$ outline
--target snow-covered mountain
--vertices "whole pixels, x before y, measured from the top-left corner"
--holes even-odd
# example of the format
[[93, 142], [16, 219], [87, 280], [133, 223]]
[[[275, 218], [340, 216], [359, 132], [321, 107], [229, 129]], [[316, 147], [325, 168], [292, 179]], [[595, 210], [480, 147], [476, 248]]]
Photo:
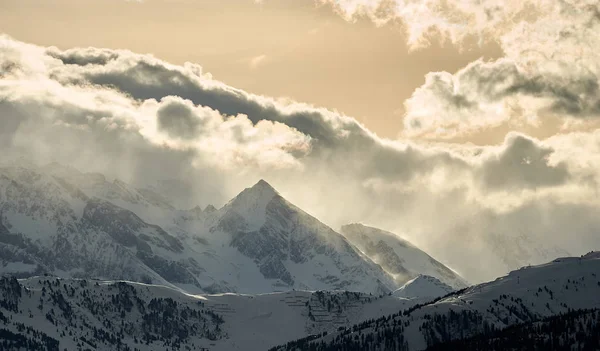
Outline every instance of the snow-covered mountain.
[[397, 284], [401, 285], [421, 274], [431, 276], [436, 278], [455, 289], [461, 289], [468, 285], [465, 280], [452, 270], [433, 258], [429, 255], [412, 244], [393, 233], [360, 224], [350, 224], [341, 227], [341, 232], [349, 241], [395, 278]]
[[444, 296], [456, 290], [434, 277], [423, 275], [418, 275], [418, 276], [410, 280], [401, 287], [393, 292], [394, 296], [410, 299], [419, 298], [421, 299], [426, 298], [432, 299], [437, 297]]
[[[600, 300], [600, 253], [591, 253], [583, 257], [558, 259], [545, 265], [524, 268], [491, 282], [467, 288], [427, 302], [388, 295], [375, 295], [343, 291], [293, 291], [258, 295], [222, 294], [193, 296], [172, 288], [138, 283], [40, 277], [17, 280], [13, 278], [0, 278], [0, 349], [59, 350], [67, 349], [126, 350], [200, 349], [221, 350], [337, 350], [343, 345], [344, 349], [379, 350], [421, 350], [438, 345], [437, 349], [461, 349], [460, 345], [478, 345], [494, 335], [505, 344], [510, 344], [510, 335], [515, 329], [507, 330], [508, 326], [518, 325], [520, 336], [549, 330], [567, 340], [577, 337], [576, 332], [595, 332]], [[557, 321], [573, 328], [556, 330]], [[551, 334], [531, 339], [538, 344]], [[465, 340], [455, 344], [442, 345], [454, 340]]]
[[[357, 250], [341, 235], [290, 203], [278, 194], [269, 184], [262, 180], [254, 186], [245, 190], [215, 213], [216, 217], [215, 225], [210, 228], [211, 234], [206, 239], [215, 246], [226, 244], [252, 261], [263, 277], [271, 281], [272, 290], [288, 290], [293, 288], [304, 290], [347, 290], [380, 293], [386, 293], [394, 289], [394, 281], [381, 268]], [[241, 285], [247, 286], [253, 283], [249, 281]], [[230, 262], [235, 262], [234, 257], [230, 257]]]
[[193, 298], [168, 288], [120, 282], [110, 283], [82, 280], [66, 280], [48, 277], [41, 277], [19, 282], [14, 278], [0, 278], [0, 350], [153, 350], [178, 349], [183, 346], [200, 349], [228, 336], [222, 329], [223, 318], [211, 308], [207, 307], [203, 298]]
[[0, 259], [2, 272], [15, 274], [19, 276], [29, 276], [41, 273], [50, 273], [65, 277], [94, 277], [152, 282], [169, 286], [178, 285], [200, 290], [200, 286], [195, 276], [202, 271], [195, 261], [181, 258], [187, 251], [180, 240], [158, 226], [146, 222], [132, 212], [100, 198], [89, 196], [76, 186], [57, 176], [46, 173], [42, 170], [19, 167], [5, 167], [0, 169], [0, 222], [3, 228], [0, 234]]
[[119, 180], [110, 181], [104, 175], [85, 173], [56, 164], [46, 166], [14, 165], [0, 166], [0, 271], [22, 277], [48, 273], [62, 277], [97, 278], [116, 280], [122, 279], [178, 287], [190, 292], [225, 292], [258, 293], [296, 289], [311, 290], [349, 290], [376, 294], [387, 293], [399, 287], [389, 274], [349, 243], [346, 238], [282, 198], [270, 185], [263, 181], [245, 190], [220, 209], [209, 207], [205, 209], [178, 210], [163, 196], [151, 190], [135, 188]]
[[193, 296], [168, 287], [129, 282], [63, 279], [52, 277], [35, 277], [27, 279], [0, 278], [0, 350], [75, 350], [79, 349], [102, 350], [195, 350], [228, 351], [232, 350], [259, 351], [302, 336], [336, 330], [341, 326], [377, 316], [385, 309], [397, 309], [411, 307], [414, 302], [386, 295], [380, 296], [350, 292], [315, 292], [293, 291], [260, 295], [225, 294]]
[[[312, 343], [311, 350], [338, 350], [342, 344], [348, 349], [395, 350], [423, 350], [434, 345], [499, 332], [511, 326], [546, 321], [548, 317], [579, 311], [584, 314], [587, 310], [600, 308], [600, 253], [592, 252], [584, 256], [560, 258], [544, 265], [524, 267], [494, 281], [466, 288], [424, 304], [419, 304], [405, 310], [383, 315], [379, 318], [360, 323], [341, 331], [323, 336], [306, 338], [277, 348], [279, 350], [306, 350]], [[576, 337], [577, 328], [570, 331], [557, 330], [558, 333], [569, 332], [568, 337]], [[552, 337], [549, 330], [542, 338]]]

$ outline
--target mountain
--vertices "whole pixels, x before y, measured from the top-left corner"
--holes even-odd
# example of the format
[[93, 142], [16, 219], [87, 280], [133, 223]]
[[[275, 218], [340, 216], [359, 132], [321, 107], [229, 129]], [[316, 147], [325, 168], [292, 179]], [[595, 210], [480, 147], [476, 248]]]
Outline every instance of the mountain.
[[257, 295], [224, 294], [193, 296], [168, 287], [129, 282], [88, 280], [84, 279], [61, 279], [54, 277], [35, 277], [27, 279], [0, 278], [0, 350], [74, 350], [79, 349], [102, 350], [196, 350], [209, 349], [213, 351], [243, 350], [248, 351], [263, 350], [286, 341], [313, 334], [319, 334], [378, 315], [385, 308], [406, 308], [415, 304], [411, 301], [388, 296], [372, 296], [363, 293], [294, 291]]
[[21, 281], [11, 278], [0, 278], [0, 350], [121, 350], [125, 351], [179, 349], [185, 345], [189, 349], [201, 349], [228, 336], [223, 330], [223, 317], [205, 304], [204, 299], [185, 295], [177, 291], [163, 287], [117, 282], [104, 282], [81, 280], [66, 280], [48, 277], [41, 277]]
[[341, 233], [354, 245], [361, 251], [375, 262], [382, 266], [383, 269], [394, 277], [397, 284], [401, 285], [421, 274], [431, 276], [436, 278], [455, 289], [460, 289], [468, 286], [468, 283], [456, 273], [409, 242], [390, 232], [360, 224], [350, 224], [342, 226]]
[[209, 206], [203, 211], [199, 207], [189, 210], [178, 210], [163, 196], [152, 190], [136, 188], [118, 180], [110, 180], [101, 174], [85, 173], [57, 164], [42, 167], [21, 164], [0, 166], [0, 272], [26, 277], [47, 273], [61, 277], [90, 278], [138, 281], [180, 288], [192, 293], [221, 292], [262, 293], [295, 289], [312, 290], [347, 290], [378, 294], [387, 293], [399, 287], [383, 269], [349, 243], [346, 238], [287, 201], [264, 180], [245, 190], [220, 209]]
[[411, 299], [414, 298], [428, 298], [432, 299], [440, 296], [444, 296], [454, 291], [454, 289], [448, 285], [443, 283], [436, 278], [424, 275], [419, 275], [406, 283], [401, 287], [393, 292], [393, 296]]
[[212, 236], [209, 241], [215, 238], [226, 238], [227, 243], [255, 263], [263, 277], [272, 280], [273, 290], [288, 290], [293, 288], [305, 290], [347, 290], [371, 292], [379, 294], [391, 291], [395, 285], [392, 279], [377, 265], [358, 251], [341, 235], [290, 203], [282, 197], [265, 181], [261, 180], [251, 188], [246, 189], [217, 212], [218, 218], [215, 226], [211, 228]]
[[151, 257], [152, 250], [162, 245], [165, 250], [181, 251], [181, 243], [159, 228], [146, 223], [132, 213], [117, 207], [111, 203], [95, 198], [91, 198], [79, 189], [59, 178], [34, 170], [21, 167], [0, 168], [0, 222], [3, 229], [0, 235], [0, 260], [3, 272], [26, 276], [46, 272], [52, 272], [60, 275], [109, 277], [114, 276], [135, 280], [151, 280], [162, 283], [169, 284], [160, 275], [145, 265], [136, 254], [136, 249], [146, 258]]
[[[341, 350], [361, 350], [365, 349], [388, 350], [423, 350], [439, 344], [447, 344], [448, 349], [452, 349], [452, 341], [467, 340], [484, 336], [483, 340], [496, 333], [508, 332], [510, 327], [540, 322], [541, 338], [554, 338], [551, 330], [542, 331], [541, 325], [551, 323], [551, 317], [576, 312], [575, 316], [600, 308], [600, 253], [592, 252], [584, 256], [560, 258], [546, 264], [522, 268], [494, 281], [466, 288], [424, 304], [418, 304], [406, 309], [386, 314], [333, 333], [316, 337], [308, 337], [273, 349], [280, 350]], [[577, 337], [577, 329], [556, 331], [570, 338]], [[522, 345], [516, 349], [524, 349]]]
[[[562, 258], [544, 265], [520, 269], [494, 281], [453, 292], [428, 302], [421, 300], [343, 291], [293, 291], [255, 295], [232, 294], [190, 295], [169, 287], [130, 282], [36, 277], [18, 280], [14, 278], [0, 278], [0, 349], [56, 350], [71, 349], [119, 350], [242, 350], [409, 350], [507, 349], [497, 345], [515, 345], [515, 339], [520, 342], [515, 349], [525, 350], [527, 345], [546, 345], [550, 339], [557, 345], [580, 345], [582, 349], [593, 349], [593, 336], [598, 334], [598, 310], [600, 306], [600, 253], [591, 253], [583, 257]], [[414, 282], [425, 281], [428, 277], [422, 277]]]

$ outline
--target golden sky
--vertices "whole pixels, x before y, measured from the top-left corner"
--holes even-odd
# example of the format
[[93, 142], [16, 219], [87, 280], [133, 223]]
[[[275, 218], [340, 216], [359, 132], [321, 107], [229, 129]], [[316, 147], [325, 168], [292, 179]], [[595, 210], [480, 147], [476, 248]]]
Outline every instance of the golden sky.
[[267, 1], [258, 5], [251, 0], [146, 0], [142, 2], [115, 0], [2, 0], [0, 4], [0, 31], [20, 40], [46, 46], [52, 45], [63, 49], [79, 46], [88, 47], [125, 48], [138, 53], [151, 53], [160, 58], [178, 64], [188, 61], [201, 65], [218, 80], [253, 93], [277, 97], [285, 97], [340, 111], [359, 120], [380, 136], [395, 138], [402, 128], [403, 103], [424, 81], [425, 74], [432, 71], [447, 71], [453, 73], [478, 57], [495, 58], [501, 55], [499, 47], [491, 43], [484, 46], [470, 45], [461, 52], [454, 45], [435, 45], [409, 54], [402, 28], [397, 24], [379, 28], [366, 19], [357, 23], [346, 22], [326, 6], [317, 7], [312, 0]]

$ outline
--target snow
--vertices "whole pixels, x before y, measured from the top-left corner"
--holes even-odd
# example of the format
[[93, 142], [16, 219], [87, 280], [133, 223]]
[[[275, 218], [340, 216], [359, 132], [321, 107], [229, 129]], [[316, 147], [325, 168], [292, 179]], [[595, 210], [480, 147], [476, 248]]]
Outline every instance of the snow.
[[[227, 294], [205, 295], [206, 305], [221, 313], [225, 321], [224, 330], [230, 335], [228, 339], [216, 341], [210, 349], [215, 351], [240, 350], [265, 350], [273, 346], [311, 334], [325, 331], [334, 332], [340, 324], [326, 322], [316, 323], [318, 327], [312, 328], [313, 323], [308, 317], [307, 300], [315, 301], [314, 293], [309, 291], [290, 291], [286, 292], [254, 295]], [[368, 303], [349, 306], [338, 316], [335, 312], [327, 313], [333, 319], [338, 318], [345, 323], [357, 323], [386, 311], [393, 310], [399, 310], [408, 306], [412, 306], [415, 302], [389, 296], [385, 296]]]
[[[290, 340], [325, 331], [334, 332], [340, 326], [350, 323], [357, 323], [380, 314], [387, 310], [400, 310], [411, 306], [416, 302], [391, 296], [375, 297], [364, 294], [341, 292], [324, 292], [325, 299], [334, 298], [342, 302], [342, 308], [329, 311], [325, 308], [319, 312], [319, 317], [313, 321], [309, 317], [309, 304], [316, 315], [320, 305], [317, 293], [309, 291], [293, 291], [255, 295], [232, 294], [194, 295], [184, 293], [177, 289], [156, 285], [131, 282], [124, 282], [137, 291], [136, 295], [146, 302], [156, 298], [171, 298], [181, 306], [194, 306], [197, 301], [202, 301], [205, 307], [223, 318], [222, 337], [217, 340], [209, 340], [202, 338], [192, 338], [185, 344], [193, 349], [209, 347], [211, 351], [242, 350], [252, 351], [264, 350]], [[77, 349], [74, 340], [78, 340], [79, 335], [89, 335], [91, 327], [102, 328], [107, 318], [112, 325], [120, 325], [121, 321], [116, 312], [112, 318], [106, 315], [95, 315], [85, 308], [82, 300], [83, 296], [89, 296], [100, 304], [110, 301], [110, 297], [115, 291], [114, 287], [115, 281], [100, 281], [88, 280], [84, 285], [82, 280], [74, 279], [60, 279], [56, 287], [73, 309], [73, 315], [87, 322], [72, 328], [75, 336], [61, 335], [66, 326], [60, 317], [60, 311], [49, 302], [49, 290], [42, 311], [38, 307], [43, 287], [56, 282], [57, 278], [49, 277], [34, 277], [19, 280], [20, 284], [28, 288], [30, 292], [22, 295], [22, 301], [19, 308], [22, 312], [16, 313], [0, 308], [3, 313], [14, 321], [39, 330], [60, 341], [60, 349]], [[46, 320], [45, 315], [52, 308], [58, 311], [55, 326]], [[163, 342], [143, 346], [145, 350], [164, 350]], [[134, 309], [123, 322], [129, 323], [140, 317]], [[125, 335], [125, 343], [134, 347], [133, 337]], [[109, 346], [99, 346], [97, 350], [110, 350]], [[16, 326], [8, 325], [9, 330], [16, 332]], [[68, 293], [72, 288], [76, 288], [74, 296]], [[27, 315], [32, 312], [32, 319]]]
[[393, 292], [394, 296], [406, 298], [428, 298], [432, 299], [438, 297], [446, 295], [454, 290], [453, 288], [443, 283], [436, 278], [431, 276], [419, 275], [406, 283], [400, 288]]
[[237, 196], [227, 204], [224, 207], [224, 212], [230, 209], [235, 211], [243, 217], [246, 221], [248, 226], [247, 230], [251, 231], [259, 229], [265, 222], [266, 207], [273, 198], [279, 195], [276, 190], [265, 181], [261, 179], [253, 186], [244, 190]]
[[[72, 277], [103, 277], [92, 289], [100, 301], [113, 279], [125, 279], [145, 297], [168, 296], [188, 305], [203, 300], [208, 307], [224, 317], [224, 338], [214, 341], [194, 340], [190, 347], [210, 346], [211, 350], [261, 350], [308, 335], [327, 331], [333, 335], [339, 327], [398, 312], [467, 285], [458, 275], [413, 245], [394, 234], [360, 225], [344, 226], [343, 236], [282, 198], [269, 184], [262, 180], [242, 192], [221, 209], [200, 211], [175, 209], [120, 181], [108, 182], [104, 176], [85, 174], [53, 165], [47, 169], [16, 167], [0, 168], [0, 201], [2, 205], [2, 224], [12, 234], [22, 234], [28, 253], [43, 249], [45, 257], [56, 257], [53, 261], [45, 262], [52, 274], [63, 277], [65, 283], [74, 285], [80, 282]], [[571, 308], [587, 308], [600, 306], [600, 253], [594, 252], [582, 257], [564, 257], [543, 265], [522, 268], [494, 281], [478, 285], [415, 310], [410, 316], [413, 321], [406, 331], [412, 349], [421, 349], [426, 345], [418, 326], [429, 315], [455, 310], [479, 311], [488, 322], [501, 326], [519, 322], [518, 318], [503, 310], [500, 315], [489, 312], [493, 301], [504, 295], [520, 299], [538, 317], [564, 312]], [[15, 320], [63, 338], [37, 309], [39, 294], [27, 301], [36, 318], [30, 318], [24, 314], [10, 314]], [[1, 273], [33, 272], [39, 267], [22, 258], [2, 262]], [[93, 202], [119, 213], [96, 222], [83, 216], [83, 209]], [[104, 227], [131, 232], [136, 242], [128, 246], [119, 244]], [[343, 302], [339, 310], [321, 305], [314, 290], [328, 290], [323, 293], [327, 298]], [[289, 285], [278, 278], [266, 278], [265, 270], [277, 275], [277, 269], [286, 270], [294, 282]], [[139, 245], [143, 244], [159, 263], [154, 265], [139, 258]], [[35, 291], [39, 291], [42, 277], [20, 281]], [[384, 272], [376, 263], [384, 265], [390, 262], [397, 264], [395, 272]], [[330, 290], [362, 291], [355, 302], [346, 292]], [[154, 283], [149, 285], [130, 282], [147, 277]], [[68, 337], [60, 348], [77, 348]], [[6, 243], [8, 253], [17, 252], [22, 248]], [[237, 292], [211, 296], [207, 292]], [[309, 311], [319, 315], [313, 322], [309, 316]], [[147, 350], [164, 349], [156, 345], [149, 345]], [[247, 238], [241, 243], [233, 244], [238, 238]], [[549, 289], [554, 293], [540, 292], [541, 288]], [[503, 303], [517, 305], [508, 298]], [[181, 270], [170, 274], [173, 267]], [[394, 290], [393, 294], [379, 294]]]
[[[459, 289], [468, 286], [468, 283], [455, 272], [438, 261], [406, 240], [393, 233], [360, 224], [350, 224], [342, 227], [341, 232], [351, 243], [355, 245], [366, 255], [372, 258], [375, 262], [380, 264], [389, 272], [390, 268], [399, 270], [400, 272], [407, 271], [408, 275], [401, 273], [397, 274], [398, 280], [403, 283], [415, 277], [420, 274], [434, 277], [455, 289]], [[390, 249], [397, 257], [392, 256], [390, 252], [381, 252], [382, 248]], [[386, 267], [386, 262], [391, 262], [394, 267]], [[397, 260], [400, 260], [400, 267], [397, 266]]]
[[2, 267], [2, 271], [8, 274], [13, 273], [34, 272], [37, 267], [37, 265], [33, 264], [29, 264], [21, 262], [6, 262]]
[[[253, 294], [294, 289], [343, 289], [377, 293], [393, 291], [401, 286], [369, 257], [347, 242], [346, 238], [284, 199], [264, 179], [243, 191], [222, 208], [216, 211], [180, 210], [170, 206], [158, 196], [118, 180], [110, 181], [103, 175], [84, 173], [56, 164], [39, 168], [7, 167], [0, 170], [0, 200], [3, 204], [3, 224], [9, 228], [10, 233], [23, 235], [29, 252], [45, 252], [43, 257], [33, 257], [42, 264], [42, 271], [66, 277], [98, 277], [116, 279], [141, 280], [176, 286], [194, 293], [227, 291]], [[140, 257], [140, 247], [150, 256]]]
[[[397, 321], [408, 324], [404, 332], [410, 350], [422, 350], [428, 347], [421, 331], [423, 323], [432, 320], [434, 316], [444, 316], [450, 311], [458, 312], [463, 311], [476, 312], [482, 316], [483, 320], [501, 329], [508, 326], [562, 313], [566, 313], [570, 310], [600, 308], [600, 253], [596, 252], [579, 257], [567, 257], [557, 259], [549, 263], [536, 266], [523, 267], [493, 281], [473, 286], [458, 293], [439, 300], [435, 300], [413, 311], [408, 315], [396, 317]], [[314, 342], [334, 340], [338, 333], [334, 333]], [[362, 330], [363, 335], [375, 332], [373, 328]], [[388, 313], [382, 313], [379, 317], [394, 313], [388, 310]], [[393, 323], [392, 319], [385, 323]]]

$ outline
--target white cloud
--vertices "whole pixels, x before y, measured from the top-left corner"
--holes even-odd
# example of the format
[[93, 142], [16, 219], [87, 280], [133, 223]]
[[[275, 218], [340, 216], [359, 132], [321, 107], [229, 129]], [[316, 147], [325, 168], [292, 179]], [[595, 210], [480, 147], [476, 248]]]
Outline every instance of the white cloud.
[[[519, 134], [510, 134], [502, 145], [487, 147], [460, 145], [427, 145], [380, 139], [355, 120], [334, 112], [304, 104], [251, 94], [216, 81], [196, 64], [172, 65], [150, 56], [123, 51], [90, 48], [62, 51], [55, 48], [43, 48], [0, 37], [0, 65], [5, 68], [0, 79], [0, 143], [5, 158], [12, 154], [24, 155], [38, 162], [60, 161], [87, 171], [99, 171], [135, 183], [151, 183], [158, 180], [175, 179], [188, 189], [189, 198], [177, 200], [184, 203], [221, 204], [245, 186], [264, 176], [290, 200], [333, 225], [354, 221], [370, 222], [400, 232], [474, 279], [489, 278], [526, 260], [539, 261], [557, 245], [578, 253], [600, 245], [600, 239], [593, 234], [600, 230], [600, 223], [594, 215], [600, 157], [600, 134], [567, 135], [542, 141]], [[562, 231], [570, 227], [576, 228], [568, 234], [579, 239], [565, 242]], [[516, 247], [528, 239], [540, 246]], [[478, 260], [486, 260], [486, 267], [471, 265]], [[498, 251], [499, 242], [507, 251]]]
[[255, 69], [259, 67], [260, 66], [265, 64], [269, 58], [267, 55], [263, 54], [261, 55], [260, 55], [253, 57], [249, 60], [249, 64], [251, 68]]
[[406, 25], [409, 45], [414, 49], [429, 44], [430, 37], [445, 38], [460, 46], [465, 38], [476, 36], [482, 41], [499, 41], [505, 54], [504, 58], [491, 62], [476, 61], [455, 73], [433, 72], [427, 75], [425, 84], [418, 88], [405, 103], [404, 135], [449, 138], [468, 134], [505, 123], [538, 126], [542, 118], [550, 116], [565, 118], [565, 126], [571, 125], [573, 119], [586, 120], [600, 117], [600, 55], [597, 49], [600, 44], [600, 3], [596, 0], [527, 0], [523, 1], [473, 0], [315, 0], [331, 5], [346, 18], [351, 20], [357, 16], [368, 16], [378, 23], [399, 19]]

